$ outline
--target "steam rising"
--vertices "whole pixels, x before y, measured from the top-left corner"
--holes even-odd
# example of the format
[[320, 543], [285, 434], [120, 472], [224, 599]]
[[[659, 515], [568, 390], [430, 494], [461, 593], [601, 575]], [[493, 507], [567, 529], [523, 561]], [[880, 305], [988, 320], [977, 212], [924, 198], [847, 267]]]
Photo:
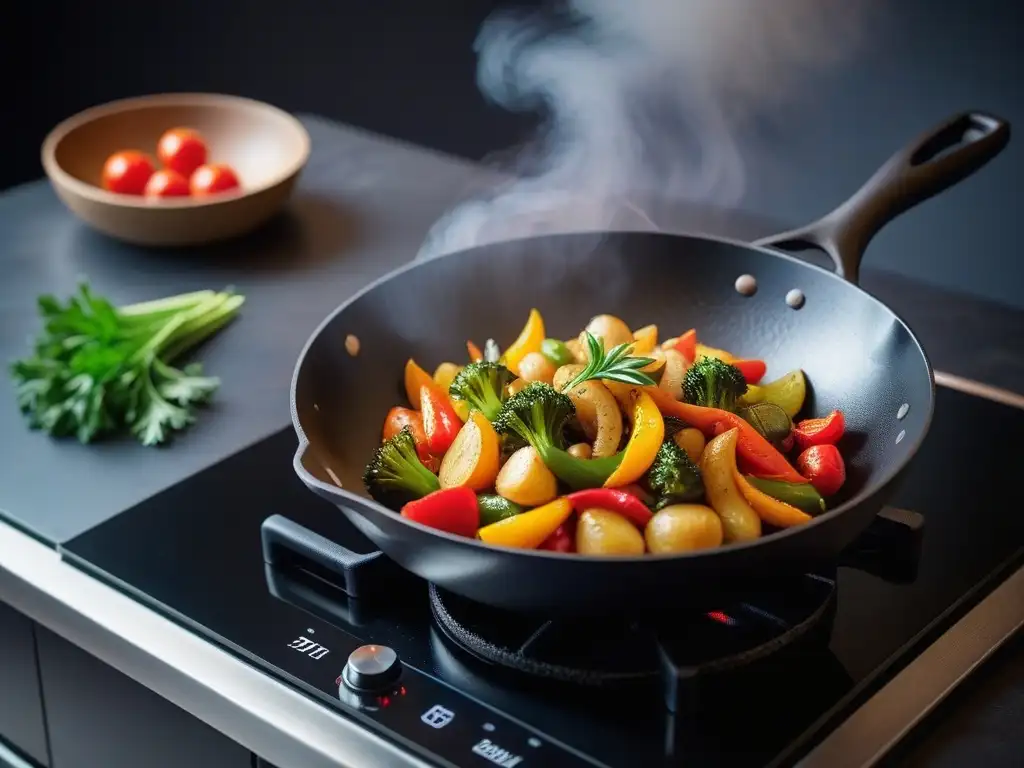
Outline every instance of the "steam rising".
[[503, 12], [488, 18], [477, 37], [478, 85], [487, 99], [511, 111], [541, 110], [547, 119], [535, 141], [505, 159], [510, 181], [449, 211], [432, 229], [418, 257], [428, 258], [479, 244], [541, 233], [614, 229], [650, 230], [659, 228], [649, 211], [667, 200], [733, 208], [743, 199], [746, 154], [754, 150], [755, 122], [773, 114], [804, 81], [804, 76], [838, 60], [856, 39], [866, 0], [569, 0], [556, 11], [544, 13]]

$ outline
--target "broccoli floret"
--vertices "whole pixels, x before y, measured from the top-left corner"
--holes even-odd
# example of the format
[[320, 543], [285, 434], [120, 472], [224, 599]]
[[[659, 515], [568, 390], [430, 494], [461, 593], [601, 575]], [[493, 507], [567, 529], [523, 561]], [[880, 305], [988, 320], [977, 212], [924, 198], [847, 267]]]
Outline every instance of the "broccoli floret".
[[482, 361], [466, 365], [455, 377], [449, 388], [449, 394], [452, 399], [465, 401], [474, 409], [481, 411], [488, 420], [493, 421], [500, 411], [506, 396], [508, 385], [516, 378], [505, 366], [495, 362]]
[[440, 488], [438, 477], [420, 462], [411, 429], [407, 426], [380, 446], [363, 473], [363, 482], [371, 496], [379, 502], [400, 504], [410, 500], [423, 497]]
[[684, 377], [683, 388], [684, 399], [688, 403], [730, 411], [735, 409], [737, 400], [746, 393], [747, 387], [743, 374], [738, 368], [715, 358], [701, 357], [687, 371]]
[[648, 473], [648, 485], [657, 498], [655, 509], [660, 509], [670, 504], [691, 502], [701, 499], [704, 494], [704, 487], [700, 471], [685, 451], [669, 438], [662, 444]]
[[575, 406], [569, 397], [543, 382], [533, 382], [507, 400], [493, 424], [499, 433], [515, 436], [525, 441], [536, 450], [541, 459], [554, 475], [574, 489], [600, 487], [621, 463], [623, 452], [600, 459], [578, 459], [564, 450], [563, 430], [567, 421], [575, 412]]

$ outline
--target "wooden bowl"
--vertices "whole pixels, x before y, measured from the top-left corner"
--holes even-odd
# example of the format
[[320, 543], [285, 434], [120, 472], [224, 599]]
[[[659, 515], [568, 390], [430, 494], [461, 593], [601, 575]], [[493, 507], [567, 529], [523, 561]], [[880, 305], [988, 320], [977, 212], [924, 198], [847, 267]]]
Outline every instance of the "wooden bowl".
[[[278, 108], [246, 98], [215, 94], [162, 94], [119, 100], [88, 109], [60, 123], [49, 133], [42, 146], [42, 164], [59, 198], [72, 212], [93, 228], [126, 242], [149, 246], [175, 246], [203, 244], [238, 236], [255, 228], [279, 211], [291, 193], [310, 152], [310, 136], [296, 118]], [[166, 198], [152, 201], [139, 196], [117, 194], [101, 189], [100, 180], [104, 161], [114, 152], [129, 149], [141, 150], [155, 158], [158, 139], [168, 128], [187, 127], [200, 131], [209, 147], [208, 161], [230, 163], [240, 179], [241, 191], [200, 198]]]

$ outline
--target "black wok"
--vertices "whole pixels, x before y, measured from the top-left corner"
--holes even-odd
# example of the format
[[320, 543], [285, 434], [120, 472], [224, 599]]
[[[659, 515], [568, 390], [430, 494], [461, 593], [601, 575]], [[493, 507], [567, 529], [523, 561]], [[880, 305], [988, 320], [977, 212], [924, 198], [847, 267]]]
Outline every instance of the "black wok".
[[[894, 216], [970, 175], [1002, 151], [1010, 136], [1007, 122], [981, 113], [959, 115], [897, 153], [848, 201], [816, 223], [751, 245], [706, 237], [623, 232], [554, 235], [486, 245], [399, 269], [339, 306], [317, 329], [298, 358], [291, 390], [292, 419], [300, 441], [293, 467], [310, 489], [330, 501], [392, 560], [430, 582], [476, 601], [515, 610], [566, 613], [642, 610], [660, 603], [709, 607], [755, 585], [830, 563], [873, 521], [929, 430], [935, 389], [930, 364], [917, 338], [892, 310], [856, 286], [861, 257], [871, 237]], [[841, 503], [808, 524], [745, 543], [689, 554], [614, 559], [497, 548], [415, 524], [367, 497], [360, 476], [379, 441], [384, 414], [400, 399], [402, 369], [409, 356], [430, 367], [444, 360], [463, 360], [465, 340], [492, 337], [505, 345], [515, 338], [532, 306], [542, 311], [549, 337], [573, 337], [595, 313], [612, 313], [635, 327], [655, 322], [666, 336], [694, 326], [708, 343], [770, 362], [766, 380], [801, 367], [813, 388], [807, 411], [820, 414], [837, 407], [845, 412], [849, 434], [842, 445], [849, 473]], [[781, 253], [778, 249], [823, 249], [835, 262], [836, 274]], [[748, 298], [733, 286], [742, 273], [755, 276], [759, 290]], [[803, 308], [793, 309], [783, 299], [795, 287], [807, 296]], [[350, 333], [361, 341], [358, 356], [349, 355], [345, 342]]]

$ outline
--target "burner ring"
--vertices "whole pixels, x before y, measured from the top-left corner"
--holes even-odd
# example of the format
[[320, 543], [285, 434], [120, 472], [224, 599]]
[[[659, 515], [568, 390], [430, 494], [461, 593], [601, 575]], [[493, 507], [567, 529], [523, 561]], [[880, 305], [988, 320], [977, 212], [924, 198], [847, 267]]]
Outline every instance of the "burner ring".
[[655, 625], [647, 622], [604, 620], [562, 621], [529, 617], [479, 604], [430, 585], [429, 594], [432, 616], [448, 642], [481, 662], [536, 678], [592, 688], [620, 687], [657, 680], [670, 668], [676, 677], [687, 678], [715, 674], [754, 664], [793, 646], [832, 615], [836, 589], [834, 575], [807, 574], [791, 589], [758, 596], [734, 606], [728, 613], [718, 611]]

